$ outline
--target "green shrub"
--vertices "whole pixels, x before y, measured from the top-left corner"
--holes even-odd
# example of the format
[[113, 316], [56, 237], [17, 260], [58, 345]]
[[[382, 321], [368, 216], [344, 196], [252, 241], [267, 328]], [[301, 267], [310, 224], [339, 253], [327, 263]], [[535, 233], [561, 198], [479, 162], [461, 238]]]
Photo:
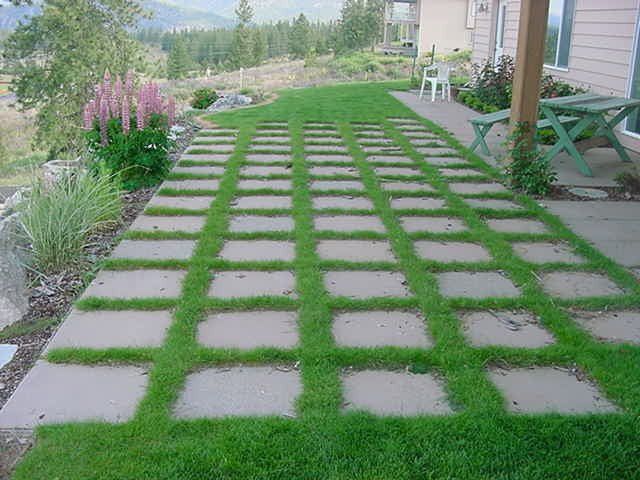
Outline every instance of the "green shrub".
[[32, 249], [34, 269], [42, 274], [50, 274], [72, 269], [83, 261], [85, 248], [88, 244], [90, 235], [107, 225], [119, 221], [121, 210], [120, 194], [117, 181], [113, 176], [102, 173], [80, 173], [66, 176], [48, 190], [41, 181], [34, 183], [31, 193], [19, 207], [21, 214], [20, 218], [23, 232]]
[[219, 98], [216, 91], [210, 88], [201, 88], [193, 92], [193, 97], [190, 105], [194, 108], [203, 110], [208, 108], [210, 106]]
[[511, 98], [513, 77], [515, 69], [515, 64], [513, 58], [508, 56], [501, 56], [496, 63], [488, 59], [483, 65], [473, 65], [473, 93], [483, 103], [497, 107], [498, 110], [509, 108], [511, 104]]
[[168, 136], [167, 120], [165, 115], [152, 114], [147, 125], [144, 129], [133, 128], [136, 119], [132, 119], [132, 127], [128, 135], [123, 132], [121, 122], [117, 119], [109, 120], [107, 129], [109, 142], [106, 146], [102, 143], [99, 125], [87, 133], [87, 143], [94, 160], [92, 164], [93, 168], [106, 168], [108, 172], [117, 176], [121, 183], [122, 188], [130, 191], [157, 185], [165, 178], [170, 169], [170, 162], [167, 155], [174, 142]]
[[509, 153], [512, 163], [507, 167], [506, 171], [510, 178], [511, 184], [514, 189], [532, 195], [545, 196], [551, 191], [552, 185], [558, 177], [549, 162], [545, 161], [542, 152], [538, 149], [530, 149], [526, 142], [520, 140], [527, 132], [527, 127], [519, 123], [515, 128], [508, 141], [513, 144]]

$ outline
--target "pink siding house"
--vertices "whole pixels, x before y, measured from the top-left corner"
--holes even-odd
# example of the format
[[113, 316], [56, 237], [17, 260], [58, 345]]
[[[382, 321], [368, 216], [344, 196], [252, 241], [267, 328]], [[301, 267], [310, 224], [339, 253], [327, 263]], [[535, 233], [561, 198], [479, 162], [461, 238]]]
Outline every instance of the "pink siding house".
[[[551, 0], [545, 56], [545, 71], [557, 78], [600, 94], [640, 98], [640, 53], [638, 49], [638, 24], [640, 9], [640, 0]], [[475, 0], [474, 10], [475, 26], [472, 42], [473, 61], [478, 63], [504, 55], [515, 56], [518, 31], [520, 0]], [[625, 146], [636, 151], [640, 151], [640, 117], [634, 116], [621, 126], [619, 137]]]

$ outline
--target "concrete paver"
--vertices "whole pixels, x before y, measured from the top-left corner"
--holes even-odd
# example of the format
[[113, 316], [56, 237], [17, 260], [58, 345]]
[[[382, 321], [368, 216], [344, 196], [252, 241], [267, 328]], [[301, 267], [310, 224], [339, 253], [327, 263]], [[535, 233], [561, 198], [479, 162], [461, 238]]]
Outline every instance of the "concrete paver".
[[554, 338], [547, 330], [542, 327], [536, 317], [529, 312], [509, 311], [478, 311], [459, 314], [462, 323], [465, 336], [472, 345], [480, 347], [489, 346], [504, 346], [518, 348], [540, 348], [554, 343]]
[[452, 413], [442, 383], [431, 374], [422, 374], [416, 375], [405, 372], [384, 371], [378, 370], [362, 371], [343, 374], [345, 410], [362, 410], [382, 416], [446, 415]]
[[418, 314], [414, 312], [396, 311], [365, 311], [363, 312], [343, 312], [336, 314], [333, 324], [333, 335], [338, 345], [353, 347], [381, 347], [388, 346], [426, 348], [432, 346], [433, 342], [426, 333], [424, 319]]
[[295, 277], [292, 272], [284, 271], [222, 271], [214, 274], [209, 290], [209, 297], [228, 298], [234, 298], [268, 296], [284, 296], [292, 298], [296, 298], [295, 287]]
[[148, 298], [178, 298], [181, 292], [181, 284], [187, 272], [182, 271], [166, 270], [148, 270], [112, 271], [102, 270], [85, 291], [83, 298], [93, 297], [125, 299]]
[[211, 368], [190, 374], [187, 378], [185, 386], [174, 408], [174, 414], [177, 418], [186, 419], [238, 416], [269, 416], [273, 415], [289, 417], [295, 417], [295, 401], [302, 391], [302, 384], [299, 372], [292, 369], [269, 367], [256, 367], [240, 366], [228, 368]]
[[332, 296], [341, 296], [358, 299], [362, 299], [380, 297], [408, 297], [410, 293], [407, 286], [407, 282], [403, 274], [399, 272], [379, 271], [334, 271], [330, 272], [326, 272], [324, 280], [325, 287]]
[[89, 366], [53, 364], [39, 360], [14, 393], [0, 413], [0, 428], [15, 429], [32, 429], [40, 425], [46, 425], [73, 422], [98, 421], [120, 423], [130, 420], [139, 402], [145, 393], [148, 380], [145, 369], [131, 366]]
[[534, 367], [518, 369], [494, 369], [489, 372], [490, 379], [506, 397], [506, 407], [508, 411], [515, 413], [552, 413], [573, 414], [606, 413], [616, 412], [617, 408], [603, 396], [596, 386], [585, 380], [579, 380], [576, 376], [567, 370], [548, 367]]

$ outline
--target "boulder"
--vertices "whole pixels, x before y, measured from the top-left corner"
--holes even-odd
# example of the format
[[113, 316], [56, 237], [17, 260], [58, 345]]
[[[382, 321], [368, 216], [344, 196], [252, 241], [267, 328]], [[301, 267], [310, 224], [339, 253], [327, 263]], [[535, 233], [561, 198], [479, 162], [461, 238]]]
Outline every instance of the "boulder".
[[209, 107], [207, 109], [208, 112], [218, 112], [252, 104], [253, 101], [252, 98], [244, 95], [236, 94], [229, 94], [221, 97]]
[[19, 237], [18, 233], [20, 228], [19, 216], [17, 213], [0, 220], [0, 330], [18, 321], [27, 313], [29, 306], [29, 298], [27, 286], [27, 276], [25, 267], [26, 251], [19, 244]]

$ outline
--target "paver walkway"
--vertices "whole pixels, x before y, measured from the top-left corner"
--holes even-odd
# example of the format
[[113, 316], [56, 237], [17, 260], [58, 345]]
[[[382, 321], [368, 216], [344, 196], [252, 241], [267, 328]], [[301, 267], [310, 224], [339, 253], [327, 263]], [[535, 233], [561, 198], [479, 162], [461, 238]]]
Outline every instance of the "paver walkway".
[[[461, 157], [440, 136], [413, 118], [390, 118], [383, 122], [347, 124], [264, 122], [251, 129], [204, 129], [82, 298], [47, 350], [49, 356], [38, 363], [0, 413], [0, 428], [30, 428], [43, 424], [97, 420], [112, 422], [151, 421], [167, 414], [171, 420], [247, 416], [300, 417], [307, 408], [330, 412], [364, 411], [379, 416], [454, 416], [475, 400], [459, 386], [470, 378], [447, 371], [448, 366], [434, 367], [451, 347], [473, 360], [485, 349], [499, 349], [516, 363], [476, 367], [476, 389], [492, 391], [505, 411], [520, 413], [611, 413], [623, 408], [608, 399], [590, 372], [576, 371], [570, 359], [578, 337], [580, 347], [608, 342], [639, 342], [640, 313], [627, 310], [623, 317], [593, 315], [588, 307], [610, 305], [610, 314], [628, 304], [629, 278], [532, 202], [516, 198], [492, 179], [491, 171], [477, 161]], [[426, 367], [408, 369], [406, 365], [427, 358]]]

